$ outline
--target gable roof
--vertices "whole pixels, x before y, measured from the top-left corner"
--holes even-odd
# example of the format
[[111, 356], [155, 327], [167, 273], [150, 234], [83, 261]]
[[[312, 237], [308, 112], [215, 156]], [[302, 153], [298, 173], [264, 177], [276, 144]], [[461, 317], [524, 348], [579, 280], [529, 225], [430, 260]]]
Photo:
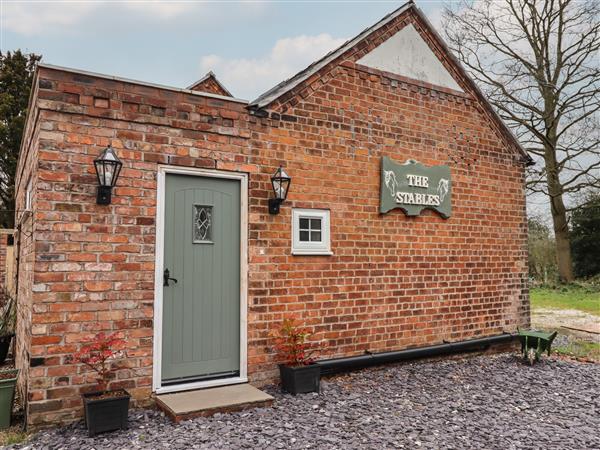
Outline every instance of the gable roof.
[[259, 110], [268, 106], [282, 96], [298, 86], [361, 42], [408, 10], [412, 10], [425, 25], [454, 65], [461, 76], [465, 79], [492, 119], [498, 126], [501, 132], [518, 150], [524, 158], [524, 162], [529, 165], [535, 162], [524, 149], [512, 131], [496, 112], [483, 93], [468, 74], [462, 65], [450, 50], [422, 11], [415, 5], [414, 1], [410, 0], [383, 18], [378, 22], [364, 30], [355, 37], [347, 41], [339, 47], [288, 79], [278, 84], [249, 103], [248, 108], [252, 110]]
[[210, 71], [204, 76], [186, 88], [189, 90], [198, 90], [198, 88], [201, 84], [205, 83], [210, 80], [216, 83], [222, 91], [222, 95], [227, 95], [225, 96], [233, 97], [229, 90], [219, 81], [213, 71]]
[[290, 78], [280, 83], [261, 95], [255, 100], [250, 102], [249, 107], [264, 108], [281, 96], [297, 86], [331, 62], [341, 56], [347, 51], [376, 31], [415, 5], [411, 0], [386, 16], [378, 22], [370, 27], [364, 30], [354, 38], [347, 41], [339, 47], [325, 55], [325, 56]]

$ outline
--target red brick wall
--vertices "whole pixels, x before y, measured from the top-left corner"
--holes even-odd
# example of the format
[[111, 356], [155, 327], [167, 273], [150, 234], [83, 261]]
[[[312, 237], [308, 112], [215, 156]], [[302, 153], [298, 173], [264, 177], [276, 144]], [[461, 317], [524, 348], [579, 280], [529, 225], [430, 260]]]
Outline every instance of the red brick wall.
[[30, 383], [30, 374], [36, 377], [36, 369], [30, 370], [30, 353], [32, 336], [38, 333], [44, 333], [48, 331], [32, 324], [35, 294], [33, 284], [35, 269], [35, 257], [36, 247], [43, 244], [36, 241], [35, 222], [31, 211], [26, 211], [26, 201], [27, 185], [31, 181], [32, 191], [32, 210], [36, 208], [37, 173], [39, 148], [48, 145], [47, 137], [40, 124], [38, 117], [40, 111], [35, 100], [38, 94], [38, 85], [36, 79], [32, 91], [32, 96], [34, 100], [30, 105], [27, 122], [22, 141], [16, 179], [14, 252], [13, 250], [14, 262], [15, 288], [17, 296], [17, 314], [15, 346], [15, 364], [20, 371], [17, 385], [20, 393], [20, 398], [25, 400], [25, 406], [27, 411], [30, 385], [39, 388], [49, 387], [52, 380], [47, 381], [37, 378], [34, 383]]
[[[22, 274], [34, 277], [33, 286], [24, 282], [20, 288], [29, 292], [20, 301], [30, 303], [33, 313], [30, 326], [25, 319], [22, 325], [30, 327], [32, 336], [29, 351], [32, 360], [27, 397], [29, 408], [28, 423], [34, 426], [74, 420], [81, 414], [80, 390], [94, 386], [92, 375], [81, 366], [68, 364], [68, 357], [87, 339], [102, 330], [120, 330], [128, 345], [127, 356], [112, 385], [126, 387], [137, 399], [147, 399], [150, 393], [152, 371], [153, 295], [157, 163], [246, 171], [255, 171], [247, 163], [247, 117], [242, 103], [89, 77], [40, 67], [37, 126], [40, 130], [35, 211], [35, 267], [22, 266]], [[99, 206], [94, 202], [97, 184], [92, 160], [109, 144], [115, 148], [124, 164], [111, 206]]]
[[[268, 331], [287, 313], [296, 312], [330, 345], [326, 355], [336, 356], [396, 349], [495, 334], [528, 324], [524, 165], [463, 81], [467, 94], [443, 92], [396, 77], [355, 67], [352, 62], [370, 47], [346, 56], [346, 64], [331, 66], [273, 107], [268, 119], [248, 115], [245, 104], [44, 68], [39, 71], [39, 155], [35, 212], [35, 263], [31, 291], [22, 296], [32, 307], [30, 353], [38, 366], [29, 370], [29, 425], [38, 426], [73, 420], [81, 415], [80, 391], [93, 387], [93, 380], [83, 367], [67, 364], [67, 357], [99, 330], [118, 330], [128, 342], [128, 358], [122, 362], [112, 386], [124, 386], [140, 401], [149, 398], [152, 378], [153, 293], [157, 163], [249, 172], [249, 233], [248, 366], [250, 379], [258, 385], [274, 378], [276, 371]], [[406, 217], [399, 209], [382, 216], [378, 213], [380, 158], [385, 155], [402, 162], [411, 158], [427, 164], [449, 164], [453, 179], [453, 216], [446, 221], [430, 210], [417, 217]], [[330, 208], [333, 256], [291, 256], [291, 207]], [[110, 143], [125, 163], [110, 206], [96, 206], [93, 159]], [[281, 163], [293, 178], [291, 190], [279, 216], [269, 216], [266, 201], [271, 195], [270, 176]], [[381, 39], [402, 25], [406, 15], [381, 32]]]
[[[251, 236], [250, 312], [258, 315], [263, 339], [272, 319], [277, 321], [283, 312], [296, 311], [308, 319], [330, 344], [334, 356], [399, 349], [499, 333], [525, 323], [528, 317], [526, 282], [526, 236], [522, 166], [491, 129], [484, 115], [461, 96], [450, 96], [347, 67], [336, 69], [329, 83], [287, 111], [295, 121], [270, 121], [276, 132], [267, 126], [253, 137], [253, 147], [271, 139], [270, 149], [259, 153], [258, 165], [262, 167], [281, 161], [293, 178], [289, 198], [279, 216], [265, 218], [267, 224]], [[401, 162], [412, 158], [429, 165], [448, 164], [452, 173], [452, 218], [445, 220], [430, 210], [417, 217], [407, 217], [398, 209], [384, 215], [378, 214], [380, 157], [387, 156]], [[290, 256], [290, 215], [292, 207], [330, 209], [333, 257]], [[265, 376], [271, 361], [265, 356], [256, 360], [264, 363]], [[394, 99], [386, 104], [375, 104], [371, 98]], [[255, 214], [265, 211], [264, 203], [256, 201]], [[253, 270], [258, 263], [271, 273]]]
[[[267, 223], [250, 234], [250, 320], [254, 325], [250, 363], [256, 370], [255, 379], [275, 376], [266, 333], [284, 313], [298, 311], [330, 345], [329, 355], [338, 356], [398, 349], [501, 333], [529, 323], [526, 257], [526, 228], [523, 157], [497, 125], [468, 82], [462, 78], [418, 18], [406, 13], [342, 56], [343, 64], [335, 61], [272, 105], [270, 119], [251, 118], [252, 146], [260, 149], [253, 160], [264, 173], [250, 210]], [[430, 210], [417, 217], [407, 217], [399, 210], [379, 215], [379, 170], [382, 155], [400, 162], [413, 158], [427, 165], [446, 164], [451, 167], [453, 187], [453, 217], [446, 221]], [[357, 65], [352, 63], [410, 22], [421, 32], [448, 70], [457, 77], [466, 94], [432, 86]], [[331, 209], [332, 257], [290, 256], [291, 207]], [[293, 178], [289, 199], [279, 216], [264, 216], [269, 187], [267, 175], [282, 163]]]

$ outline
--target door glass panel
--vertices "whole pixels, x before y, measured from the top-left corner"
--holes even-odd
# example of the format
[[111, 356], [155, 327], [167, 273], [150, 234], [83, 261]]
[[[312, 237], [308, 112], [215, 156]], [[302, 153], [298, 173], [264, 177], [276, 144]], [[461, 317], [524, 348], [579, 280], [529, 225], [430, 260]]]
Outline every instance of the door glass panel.
[[194, 220], [193, 227], [193, 243], [208, 243], [212, 242], [212, 206], [198, 205], [194, 205], [194, 212], [193, 216]]

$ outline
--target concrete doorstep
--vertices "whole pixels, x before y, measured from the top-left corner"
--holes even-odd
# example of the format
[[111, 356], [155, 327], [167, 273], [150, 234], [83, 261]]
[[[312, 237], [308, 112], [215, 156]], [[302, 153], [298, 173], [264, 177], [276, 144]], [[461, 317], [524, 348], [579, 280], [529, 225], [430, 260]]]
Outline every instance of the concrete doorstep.
[[156, 399], [158, 407], [166, 413], [173, 421], [177, 422], [200, 416], [209, 416], [219, 412], [230, 412], [253, 408], [270, 406], [273, 402], [273, 397], [248, 384], [233, 385], [158, 395]]

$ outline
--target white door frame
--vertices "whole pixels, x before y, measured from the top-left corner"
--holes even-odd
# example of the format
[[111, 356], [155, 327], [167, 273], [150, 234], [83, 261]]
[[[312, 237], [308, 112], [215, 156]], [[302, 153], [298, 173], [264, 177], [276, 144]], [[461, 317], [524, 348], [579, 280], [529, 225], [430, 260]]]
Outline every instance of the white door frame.
[[[153, 357], [153, 392], [158, 394], [247, 382], [247, 280], [248, 260], [247, 239], [248, 217], [248, 175], [244, 173], [220, 171], [216, 170], [163, 165], [159, 165], [157, 175], [156, 239], [155, 250], [155, 283]], [[165, 183], [167, 174], [176, 174], [239, 180], [240, 184], [240, 205], [241, 211], [240, 222], [240, 373], [238, 377], [234, 377], [164, 386], [161, 385], [162, 335], [163, 299], [164, 239]]]

